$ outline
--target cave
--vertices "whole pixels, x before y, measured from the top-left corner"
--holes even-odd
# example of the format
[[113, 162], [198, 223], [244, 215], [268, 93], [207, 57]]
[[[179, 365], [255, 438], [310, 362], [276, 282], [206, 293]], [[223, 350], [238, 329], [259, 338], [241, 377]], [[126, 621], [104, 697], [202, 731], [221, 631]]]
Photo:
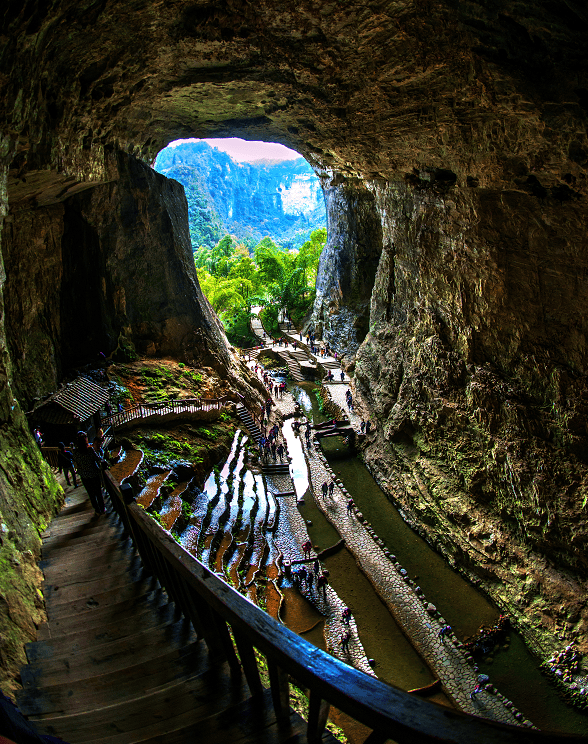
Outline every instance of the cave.
[[588, 74], [585, 47], [588, 13], [580, 4], [558, 0], [545, 4], [435, 0], [393, 3], [247, 1], [142, 3], [6, 1], [2, 11], [0, 177], [1, 250], [0, 471], [2, 680], [12, 690], [26, 643], [43, 611], [35, 591], [38, 533], [58, 507], [61, 495], [30, 434], [24, 414], [97, 354], [162, 356], [203, 363], [237, 386], [246, 385], [219, 323], [201, 294], [191, 256], [185, 197], [180, 186], [155, 172], [150, 165], [161, 148], [177, 138], [237, 137], [278, 142], [301, 153], [314, 168], [325, 190], [329, 238], [320, 263], [312, 325], [344, 358], [356, 392], [376, 423], [377, 437], [362, 453], [375, 478], [423, 535], [454, 564], [459, 564], [512, 616], [535, 651], [544, 658], [572, 640], [588, 652], [587, 562], [588, 438], [586, 227]]

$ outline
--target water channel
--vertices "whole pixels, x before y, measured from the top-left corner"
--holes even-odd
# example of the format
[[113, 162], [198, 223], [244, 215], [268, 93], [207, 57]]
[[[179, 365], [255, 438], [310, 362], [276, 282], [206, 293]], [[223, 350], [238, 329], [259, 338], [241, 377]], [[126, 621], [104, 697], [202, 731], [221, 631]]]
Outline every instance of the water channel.
[[[420, 585], [429, 601], [435, 604], [460, 639], [473, 634], [481, 624], [494, 624], [500, 612], [487, 597], [469, 583], [404, 522], [400, 514], [381, 490], [358, 457], [350, 456], [342, 441], [337, 438], [324, 441], [323, 448], [330, 464], [376, 532], [410, 575]], [[384, 605], [379, 601], [370, 583], [360, 570], [347, 549], [323, 561], [331, 574], [330, 581], [339, 595], [351, 608], [357, 621], [361, 639], [367, 654], [376, 661], [374, 670], [380, 678], [403, 689], [427, 685], [434, 677], [407, 640]], [[539, 669], [539, 664], [526, 647], [519, 634], [511, 630], [509, 647], [495, 653], [491, 662], [480, 661], [480, 671], [489, 675], [492, 682], [540, 729], [584, 735], [588, 728], [588, 715], [566, 704]], [[310, 521], [308, 530], [313, 542], [323, 547], [334, 544], [339, 538], [338, 533], [310, 498], [300, 509], [306, 521]], [[311, 382], [288, 386], [307, 417], [317, 423], [325, 420], [318, 407]], [[430, 699], [445, 703], [442, 695]]]

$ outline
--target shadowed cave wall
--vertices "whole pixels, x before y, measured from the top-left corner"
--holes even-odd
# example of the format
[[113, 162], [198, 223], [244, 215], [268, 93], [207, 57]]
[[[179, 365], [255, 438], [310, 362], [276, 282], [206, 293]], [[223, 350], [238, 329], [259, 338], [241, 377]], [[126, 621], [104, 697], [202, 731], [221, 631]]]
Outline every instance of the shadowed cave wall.
[[586, 388], [585, 268], [588, 77], [584, 50], [588, 16], [577, 3], [428, 2], [309, 3], [228, 1], [210, 4], [180, 0], [131, 6], [100, 0], [87, 4], [64, 0], [51, 4], [9, 0], [0, 12], [0, 159], [3, 263], [0, 344], [0, 510], [3, 526], [3, 632], [11, 640], [0, 649], [3, 668], [11, 680], [42, 611], [34, 589], [36, 534], [62, 498], [30, 440], [21, 409], [56, 386], [70, 367], [129, 345], [146, 354], [177, 354], [237, 375], [219, 328], [202, 298], [185, 246], [182, 194], [146, 165], [163, 145], [181, 136], [238, 136], [282, 142], [303, 154], [322, 177], [327, 203], [330, 237], [320, 265], [313, 321], [356, 369], [356, 392], [377, 422], [377, 438], [365, 451], [366, 462], [420, 530], [520, 619], [527, 638], [543, 652], [576, 636], [583, 644], [588, 616], [585, 604]]

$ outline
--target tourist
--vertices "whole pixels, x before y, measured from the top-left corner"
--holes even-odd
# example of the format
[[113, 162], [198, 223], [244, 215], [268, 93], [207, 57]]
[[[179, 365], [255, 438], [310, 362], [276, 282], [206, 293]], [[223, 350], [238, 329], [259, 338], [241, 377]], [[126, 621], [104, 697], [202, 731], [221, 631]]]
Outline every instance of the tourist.
[[343, 633], [339, 642], [339, 645], [341, 645], [342, 651], [347, 654], [349, 653], [349, 644], [352, 637], [351, 631], [348, 630]]
[[354, 502], [353, 499], [350, 498], [348, 501], [347, 506], [347, 511], [348, 515], [350, 515], [352, 511], [354, 506]]
[[276, 455], [277, 449], [275, 441], [273, 441], [271, 447], [272, 457], [275, 463], [276, 459]]
[[470, 694], [470, 698], [471, 700], [475, 700], [475, 695], [479, 694], [483, 689], [483, 688], [482, 684], [478, 683], [477, 683], [474, 688], [472, 692]]
[[317, 594], [318, 590], [322, 590], [323, 596], [325, 598], [326, 591], [326, 587], [328, 583], [328, 579], [326, 573], [323, 573], [317, 576]]
[[340, 373], [340, 378], [343, 383], [345, 376], [345, 374], [343, 370], [342, 369]]
[[311, 554], [312, 548], [312, 544], [310, 540], [307, 540], [307, 541], [303, 543], [302, 548], [305, 558], [309, 559]]
[[280, 461], [281, 463], [283, 458], [284, 452], [284, 448], [281, 442], [277, 447], [277, 453], [280, 459]]
[[77, 437], [77, 446], [73, 454], [73, 458], [77, 467], [78, 473], [87, 492], [95, 512], [97, 517], [106, 512], [102, 493], [101, 470], [103, 461], [89, 444], [87, 435], [84, 431], [79, 431]]
[[366, 424], [364, 420], [362, 418], [360, 427], [360, 431], [363, 435], [365, 432]]
[[36, 427], [33, 431], [33, 435], [36, 442], [39, 448], [42, 448], [43, 444], [42, 432], [41, 432], [40, 428]]
[[112, 409], [112, 407], [109, 401], [106, 401], [105, 406], [106, 415], [109, 416], [111, 416], [113, 412]]
[[320, 563], [318, 557], [315, 557], [313, 564], [313, 569], [317, 577], [320, 575]]
[[332, 498], [334, 494], [335, 483], [334, 480], [331, 480], [328, 487], [329, 496]]
[[351, 611], [349, 607], [345, 607], [342, 612], [341, 618], [343, 623], [348, 626], [349, 626], [351, 617], [352, 615]]
[[449, 635], [451, 632], [451, 626], [449, 625], [443, 625], [439, 631], [438, 636], [442, 641], [445, 641], [445, 637]]
[[74, 488], [78, 488], [77, 483], [76, 474], [72, 457], [72, 454], [66, 450], [63, 442], [58, 442], [58, 448], [57, 459], [58, 461], [59, 473], [63, 472], [68, 486], [70, 486], [69, 474], [71, 474], [73, 480]]
[[103, 447], [105, 439], [105, 436], [102, 428], [99, 428], [93, 441], [92, 446], [96, 453], [102, 458], [104, 457]]
[[371, 428], [372, 425], [370, 420], [368, 419], [366, 422], [365, 427], [365, 431], [366, 435], [369, 435]]
[[327, 497], [328, 489], [328, 485], [326, 481], [324, 481], [321, 487], [323, 498], [325, 498]]
[[306, 585], [307, 577], [307, 571], [306, 566], [303, 565], [298, 569], [297, 574], [298, 578], [299, 577], [300, 581], [305, 583]]

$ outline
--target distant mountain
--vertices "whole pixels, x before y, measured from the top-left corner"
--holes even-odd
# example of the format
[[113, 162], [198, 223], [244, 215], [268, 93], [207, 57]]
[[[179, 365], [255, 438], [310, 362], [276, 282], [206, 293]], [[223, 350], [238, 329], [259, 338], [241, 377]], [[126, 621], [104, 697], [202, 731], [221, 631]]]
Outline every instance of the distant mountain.
[[166, 148], [157, 155], [155, 170], [183, 184], [188, 202], [191, 238], [194, 251], [201, 245], [212, 247], [226, 234], [231, 234], [251, 245], [256, 245], [263, 237], [270, 236], [275, 242], [288, 248], [299, 247], [315, 229], [327, 226], [323, 193], [318, 179], [304, 158], [283, 161], [261, 160], [250, 163], [240, 163], [204, 142], [194, 142]]

